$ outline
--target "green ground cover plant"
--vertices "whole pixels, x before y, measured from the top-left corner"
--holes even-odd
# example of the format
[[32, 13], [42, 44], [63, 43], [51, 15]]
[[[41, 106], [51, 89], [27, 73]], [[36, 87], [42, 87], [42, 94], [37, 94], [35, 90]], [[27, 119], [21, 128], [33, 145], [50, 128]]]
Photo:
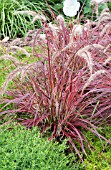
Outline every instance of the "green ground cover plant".
[[[8, 170], [18, 169], [16, 170], [28, 169], [37, 170], [35, 169], [45, 170], [49, 169], [62, 170], [64, 167], [66, 170], [70, 169], [81, 170], [101, 170], [101, 169], [105, 170], [109, 170], [111, 167], [111, 153], [110, 155], [111, 149], [111, 145], [107, 144], [106, 146], [105, 142], [100, 140], [91, 133], [89, 132], [85, 135], [87, 136], [89, 140], [96, 149], [91, 152], [90, 151], [82, 164], [79, 160], [75, 160], [76, 156], [75, 154], [70, 154], [66, 151], [68, 151], [68, 146], [66, 145], [66, 141], [65, 141], [61, 144], [53, 141], [49, 141], [47, 137], [42, 137], [37, 127], [33, 127], [32, 129], [27, 129], [19, 124], [15, 123], [12, 123], [5, 126], [0, 126], [0, 158], [1, 162], [0, 167], [1, 170], [5, 170], [10, 169]], [[110, 137], [111, 129], [111, 127], [110, 127], [105, 126], [105, 127], [100, 129], [104, 134], [106, 138]], [[104, 144], [104, 150], [103, 148], [102, 144], [103, 146]]]
[[77, 170], [79, 169], [75, 167], [77, 166], [73, 164], [73, 160], [74, 156], [70, 154], [66, 156], [65, 154], [65, 150], [69, 149], [68, 148], [65, 141], [61, 144], [56, 143], [52, 141], [52, 142], [45, 138], [40, 137], [40, 133], [36, 127], [31, 130], [29, 129], [26, 130], [25, 128], [19, 125], [13, 124], [2, 127], [1, 125], [0, 130], [0, 169], [3, 170], [31, 170], [53, 170], [51, 169], [58, 170], [64, 170], [62, 169], [68, 170], [72, 170], [76, 168]]
[[[86, 156], [88, 157], [86, 159], [85, 157], [84, 164], [87, 170], [110, 170], [111, 168], [111, 145], [103, 143], [105, 142], [104, 141], [99, 140], [93, 135], [89, 132], [86, 134], [88, 138], [93, 145], [93, 147], [94, 145], [96, 149], [94, 152], [94, 150]], [[100, 129], [100, 130], [103, 135], [111, 140], [111, 126], [106, 126]]]

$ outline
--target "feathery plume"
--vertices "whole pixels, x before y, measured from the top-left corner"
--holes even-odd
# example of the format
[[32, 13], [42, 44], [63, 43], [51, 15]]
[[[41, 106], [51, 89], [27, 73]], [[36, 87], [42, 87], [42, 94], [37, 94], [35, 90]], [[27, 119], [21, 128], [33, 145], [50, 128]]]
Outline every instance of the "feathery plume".
[[12, 56], [12, 55], [7, 54], [2, 56], [1, 55], [0, 60], [4, 59], [5, 60], [10, 60], [14, 62], [15, 64], [19, 64], [20, 66], [21, 63], [18, 59]]
[[83, 94], [83, 92], [90, 84], [97, 76], [105, 73], [107, 71], [103, 70], [99, 70], [93, 74], [91, 74], [91, 75], [83, 87], [82, 92]]
[[30, 54], [23, 48], [16, 46], [11, 46], [8, 48], [13, 49], [15, 49], [21, 51], [28, 57], [30, 57]]
[[37, 19], [45, 21], [47, 20], [45, 16], [42, 14], [41, 15], [36, 13], [37, 12], [31, 11], [15, 11], [14, 14], [15, 15], [19, 14], [24, 15], [24, 14], [33, 16], [34, 17], [32, 21], [33, 24]]

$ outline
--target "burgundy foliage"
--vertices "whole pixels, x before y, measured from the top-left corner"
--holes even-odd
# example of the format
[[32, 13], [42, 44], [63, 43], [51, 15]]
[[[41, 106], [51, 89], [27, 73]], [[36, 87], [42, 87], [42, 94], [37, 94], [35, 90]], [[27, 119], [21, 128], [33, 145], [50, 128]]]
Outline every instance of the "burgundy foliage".
[[[70, 25], [65, 25], [64, 19], [60, 16], [57, 19], [56, 26], [45, 23], [43, 28], [38, 31], [34, 39], [33, 48], [34, 55], [38, 58], [38, 62], [34, 63], [30, 67], [21, 66], [22, 81], [20, 75], [13, 79], [15, 86], [15, 88], [6, 91], [7, 96], [2, 98], [1, 103], [9, 104], [14, 102], [14, 108], [11, 110], [2, 111], [5, 106], [2, 109], [0, 115], [13, 115], [17, 113], [20, 123], [30, 128], [33, 126], [39, 126], [42, 133], [48, 130], [52, 133], [50, 140], [54, 138], [59, 139], [67, 138], [69, 142], [81, 159], [82, 159], [80, 152], [76, 144], [79, 143], [83, 153], [86, 154], [85, 148], [88, 142], [83, 132], [83, 129], [92, 132], [100, 138], [106, 140], [102, 135], [98, 133], [98, 127], [106, 124], [111, 125], [111, 55], [111, 24], [109, 25], [110, 29], [106, 30], [105, 26], [109, 24], [109, 20], [84, 24], [80, 31], [78, 26], [75, 28]], [[41, 53], [36, 52], [36, 46], [41, 46]], [[45, 39], [41, 38], [41, 35], [46, 35]], [[9, 74], [13, 77], [13, 73]], [[8, 81], [9, 77], [5, 80]]]

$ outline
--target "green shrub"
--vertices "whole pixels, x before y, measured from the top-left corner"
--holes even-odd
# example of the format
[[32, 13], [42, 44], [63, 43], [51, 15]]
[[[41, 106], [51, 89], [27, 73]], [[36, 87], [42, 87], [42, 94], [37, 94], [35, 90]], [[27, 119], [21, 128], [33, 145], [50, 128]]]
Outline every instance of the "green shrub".
[[65, 148], [66, 150], [67, 148], [64, 142], [63, 144], [54, 143], [45, 138], [40, 137], [40, 133], [38, 132], [37, 128], [33, 128], [32, 130], [25, 130], [23, 127], [19, 126], [15, 126], [11, 125], [13, 126], [1, 127], [0, 128], [0, 161], [1, 159], [0, 168], [2, 170], [64, 170], [73, 170], [74, 168], [73, 159], [74, 159], [72, 155], [71, 154], [66, 156], [64, 152]]
[[110, 11], [111, 9], [110, 5], [111, 3], [111, 2], [105, 3], [104, 1], [101, 3], [96, 3], [91, 5], [91, 0], [87, 0], [83, 1], [85, 0], [80, 0], [81, 4], [81, 8], [83, 4], [83, 8], [82, 12], [86, 18], [89, 18], [94, 19], [95, 18], [96, 19], [94, 11], [96, 10], [93, 9], [96, 9], [97, 10], [98, 7], [98, 13], [99, 15], [101, 13], [103, 9], [108, 8], [109, 8]]
[[111, 11], [111, 2], [109, 2], [108, 5], [109, 10]]

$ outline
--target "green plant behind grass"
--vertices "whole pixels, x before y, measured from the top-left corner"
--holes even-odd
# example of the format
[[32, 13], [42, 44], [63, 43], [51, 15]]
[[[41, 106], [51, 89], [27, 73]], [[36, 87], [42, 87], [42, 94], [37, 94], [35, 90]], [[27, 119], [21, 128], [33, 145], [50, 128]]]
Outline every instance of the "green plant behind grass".
[[[7, 58], [1, 59], [1, 57], [4, 58], [3, 57], [7, 50], [7, 48], [6, 48], [1, 45], [0, 48], [0, 89], [1, 89], [7, 76], [8, 76], [9, 72], [11, 72], [15, 67], [14, 63]], [[24, 47], [24, 51], [25, 49], [27, 53], [30, 54], [30, 56], [31, 57], [27, 57], [24, 53], [19, 50], [15, 50], [17, 51], [13, 54], [11, 48], [9, 51], [9, 55], [11, 55], [11, 56], [16, 58], [18, 60], [23, 62], [24, 63], [31, 63], [33, 62], [35, 58], [31, 54], [32, 54], [32, 48], [27, 46], [28, 47]], [[0, 120], [0, 124], [4, 124], [5, 122], [10, 121], [8, 117], [5, 120], [1, 115]], [[13, 108], [13, 104], [11, 104], [5, 108], [4, 111], [9, 109]], [[14, 85], [15, 84], [11, 81], [9, 84], [8, 89], [12, 88]], [[0, 110], [3, 106], [3, 104], [0, 104]], [[0, 97], [1, 99], [1, 95]]]
[[[0, 38], [2, 38], [6, 36], [13, 37], [14, 37], [21, 34], [25, 34], [25, 33], [27, 30], [29, 26], [29, 23], [28, 25], [27, 21], [23, 15], [23, 17], [19, 16], [15, 16], [13, 15], [14, 11], [22, 9], [27, 9], [28, 11], [29, 7], [27, 6], [25, 6], [25, 1], [7, 0], [0, 0]], [[30, 20], [29, 17], [28, 19]]]
[[[6, 57], [6, 58], [2, 56], [5, 56], [6, 51], [8, 50], [8, 54], [11, 56], [16, 58], [19, 63], [19, 61], [25, 63], [28, 63], [26, 64], [31, 63], [38, 60], [38, 59], [33, 56], [32, 53], [32, 47], [27, 46], [23, 48], [22, 48], [15, 46], [19, 49], [15, 49], [15, 50], [14, 54], [13, 51], [12, 53], [13, 49], [4, 47], [1, 44], [0, 49], [0, 86], [1, 88], [6, 78], [10, 71], [11, 71], [15, 68], [15, 64], [17, 63], [15, 63]], [[36, 49], [39, 53], [39, 48], [37, 48]]]
[[[32, 17], [29, 15], [14, 15], [14, 12], [19, 11], [34, 11], [38, 13], [39, 14], [43, 13], [50, 17], [51, 15], [50, 9], [48, 7], [45, 1], [41, 2], [42, 1], [36, 2], [31, 2], [27, 0], [18, 0], [20, 1], [14, 0], [0, 0], [0, 39], [5, 37], [8, 36], [11, 38], [20, 37], [26, 35], [27, 31], [31, 29], [35, 29], [35, 27], [41, 27], [41, 22], [39, 21], [35, 21], [37, 22], [33, 24], [32, 21]], [[47, 18], [48, 20], [48, 17]]]

